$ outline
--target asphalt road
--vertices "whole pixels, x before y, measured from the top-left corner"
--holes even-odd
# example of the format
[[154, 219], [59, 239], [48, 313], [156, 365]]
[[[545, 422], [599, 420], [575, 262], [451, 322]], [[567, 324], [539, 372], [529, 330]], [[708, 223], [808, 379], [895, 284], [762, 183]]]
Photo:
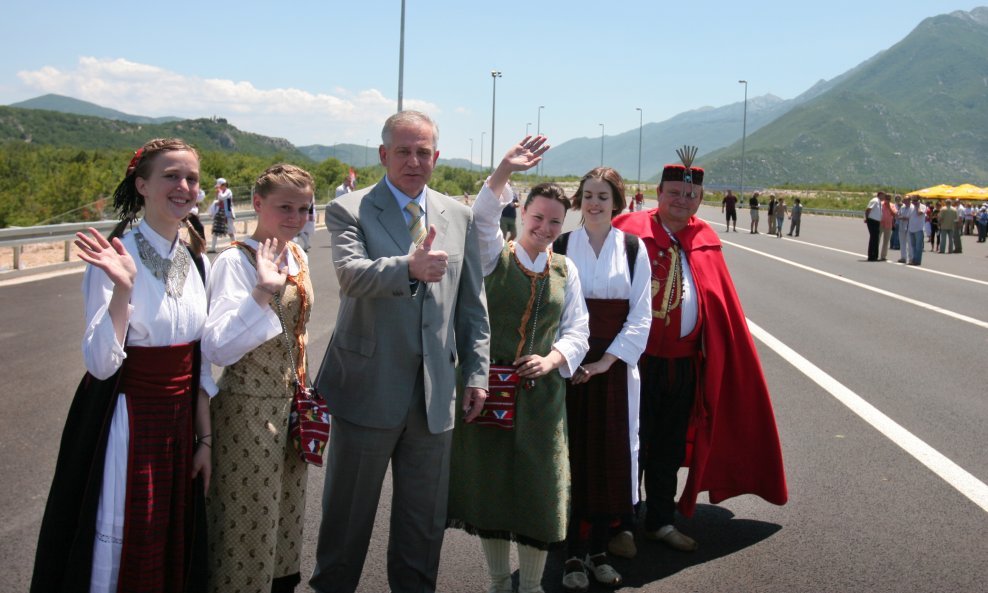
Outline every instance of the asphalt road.
[[[747, 495], [713, 507], [702, 499], [694, 518], [681, 521], [680, 529], [696, 538], [701, 548], [694, 554], [675, 553], [650, 542], [639, 542], [638, 558], [613, 562], [625, 578], [624, 591], [782, 592], [976, 592], [988, 590], [988, 455], [988, 393], [985, 368], [988, 341], [988, 247], [966, 237], [963, 255], [925, 254], [922, 268], [863, 261], [868, 234], [861, 220], [805, 216], [800, 239], [779, 239], [764, 234], [722, 233], [727, 260], [752, 327], [773, 398], [785, 456], [791, 502], [779, 508]], [[83, 368], [79, 348], [83, 328], [80, 274], [72, 274], [14, 284], [0, 280], [0, 355], [5, 362], [0, 421], [0, 591], [27, 591], [37, 534], [66, 412]], [[310, 327], [311, 361], [318, 365], [333, 327], [338, 287], [329, 261], [328, 236], [320, 230], [310, 257], [317, 297]], [[476, 538], [450, 529], [445, 545], [438, 588], [449, 592], [486, 591], [485, 564]], [[390, 486], [386, 485], [360, 591], [387, 591], [385, 567]], [[311, 572], [324, 472], [310, 469], [303, 576]], [[562, 557], [551, 555], [543, 585], [548, 593], [560, 591]], [[704, 207], [700, 213], [722, 231], [718, 209]], [[747, 227], [748, 215], [742, 210], [740, 227]]]

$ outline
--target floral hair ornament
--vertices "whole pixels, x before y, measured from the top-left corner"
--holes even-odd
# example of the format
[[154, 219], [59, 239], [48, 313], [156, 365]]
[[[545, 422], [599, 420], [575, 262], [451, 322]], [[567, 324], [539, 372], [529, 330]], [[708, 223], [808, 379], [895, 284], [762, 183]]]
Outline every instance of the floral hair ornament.
[[144, 152], [144, 148], [142, 147], [135, 151], [134, 155], [130, 161], [127, 168], [125, 177], [128, 177], [132, 175], [140, 162], [142, 156]]

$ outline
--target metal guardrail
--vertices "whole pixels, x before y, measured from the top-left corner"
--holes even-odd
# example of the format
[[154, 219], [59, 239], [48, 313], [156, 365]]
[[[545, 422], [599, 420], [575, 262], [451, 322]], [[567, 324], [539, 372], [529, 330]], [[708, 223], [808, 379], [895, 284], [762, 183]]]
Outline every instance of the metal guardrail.
[[[23, 245], [63, 242], [64, 246], [64, 263], [71, 260], [71, 249], [76, 233], [92, 227], [104, 234], [110, 231], [119, 222], [114, 220], [68, 223], [29, 227], [19, 227], [0, 229], [0, 248], [13, 248], [13, 269], [22, 270], [21, 259]], [[832, 216], [857, 217], [863, 214], [859, 211], [804, 208], [802, 213]], [[243, 223], [244, 227], [242, 232], [246, 232], [247, 222], [256, 218], [256, 213], [252, 210], [235, 211], [234, 224]], [[316, 222], [319, 222], [320, 213], [325, 211], [325, 205], [316, 205]], [[716, 201], [705, 201], [704, 205], [716, 207], [721, 205]]]
[[[98, 221], [67, 223], [29, 227], [17, 227], [0, 229], [0, 248], [13, 248], [13, 264], [12, 269], [17, 270], [23, 269], [21, 258], [23, 246], [32, 244], [53, 243], [63, 242], [64, 248], [63, 262], [71, 261], [73, 243], [76, 233], [84, 231], [91, 227], [104, 234], [108, 233], [120, 221], [116, 220], [104, 220]], [[234, 224], [243, 222], [243, 233], [247, 228], [247, 221], [255, 219], [257, 214], [252, 210], [234, 211], [235, 215]], [[317, 223], [319, 216], [319, 212], [324, 210], [325, 206], [316, 206]], [[209, 223], [208, 219], [203, 222]]]

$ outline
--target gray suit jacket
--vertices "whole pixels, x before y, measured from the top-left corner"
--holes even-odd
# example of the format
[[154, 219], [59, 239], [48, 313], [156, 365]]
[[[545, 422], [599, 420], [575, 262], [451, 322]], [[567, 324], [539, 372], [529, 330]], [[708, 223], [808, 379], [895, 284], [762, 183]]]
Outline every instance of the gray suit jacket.
[[427, 189], [427, 221], [438, 230], [432, 249], [448, 252], [448, 270], [438, 283], [409, 283], [408, 263], [412, 242], [403, 214], [383, 178], [377, 185], [333, 200], [326, 208], [326, 225], [331, 234], [333, 264], [340, 284], [340, 304], [336, 326], [315, 384], [327, 401], [330, 413], [355, 424], [373, 428], [395, 428], [407, 416], [420, 366], [423, 370], [426, 409], [430, 429], [434, 434], [451, 429], [454, 423], [457, 364], [464, 384], [487, 389], [490, 332], [477, 237], [471, 210], [445, 195]]

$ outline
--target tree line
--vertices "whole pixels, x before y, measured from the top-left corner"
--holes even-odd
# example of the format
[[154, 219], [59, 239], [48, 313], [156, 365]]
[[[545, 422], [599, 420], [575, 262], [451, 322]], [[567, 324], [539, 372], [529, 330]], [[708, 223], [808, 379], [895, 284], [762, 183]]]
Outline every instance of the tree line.
[[[132, 155], [132, 151], [113, 149], [85, 149], [49, 146], [20, 142], [0, 143], [0, 228], [97, 220], [114, 217], [112, 210], [112, 193], [120, 181]], [[341, 184], [349, 172], [350, 165], [333, 158], [317, 163], [279, 154], [264, 156], [218, 151], [202, 151], [201, 155], [201, 187], [206, 191], [208, 204], [216, 177], [224, 177], [232, 187], [252, 188], [255, 179], [270, 165], [287, 161], [305, 168], [313, 175], [316, 183], [316, 198], [319, 203], [325, 203], [334, 197], [336, 187]], [[453, 196], [476, 193], [484, 177], [482, 173], [440, 165], [435, 171], [428, 187]], [[355, 167], [358, 189], [377, 183], [385, 173], [380, 164], [366, 167]], [[237, 195], [238, 201], [249, 199], [245, 193]]]

